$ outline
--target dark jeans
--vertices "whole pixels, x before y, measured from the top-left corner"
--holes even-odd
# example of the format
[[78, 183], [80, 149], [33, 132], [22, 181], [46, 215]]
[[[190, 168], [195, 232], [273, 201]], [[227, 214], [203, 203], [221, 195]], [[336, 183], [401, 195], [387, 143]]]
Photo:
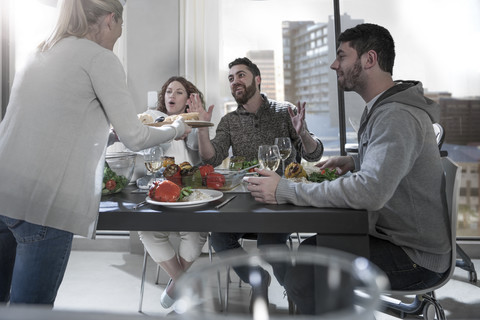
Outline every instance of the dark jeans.
[[[247, 233], [220, 233], [212, 232], [211, 237], [212, 245], [215, 251], [220, 257], [223, 255], [231, 254], [233, 250], [238, 250], [240, 254], [246, 254], [245, 250], [240, 246], [239, 239]], [[287, 248], [286, 242], [290, 234], [284, 233], [270, 233], [268, 234], [257, 234], [257, 247], [262, 251], [262, 246], [275, 245], [283, 245]], [[278, 282], [283, 286], [286, 270], [286, 266], [283, 264], [272, 263], [273, 272]], [[250, 268], [244, 267], [233, 267], [234, 270], [243, 282], [250, 283], [249, 276], [252, 271]], [[265, 271], [261, 273], [267, 272]]]
[[[340, 278], [340, 285], [336, 291], [328, 288], [326, 283], [328, 276], [324, 273], [322, 276], [322, 269], [311, 266], [299, 265], [288, 269], [285, 278], [285, 288], [289, 297], [293, 300], [301, 314], [320, 314], [351, 306], [353, 297], [353, 293], [352, 289], [355, 285], [355, 280], [350, 277], [346, 274], [342, 274]], [[444, 274], [434, 272], [419, 266], [415, 264], [401, 248], [393, 244], [388, 241], [379, 239], [374, 237], [370, 237], [370, 261], [376, 265], [385, 272], [390, 282], [390, 286], [392, 290], [411, 290], [427, 288], [437, 283], [442, 278]], [[301, 243], [299, 250], [309, 245], [317, 246], [316, 237], [314, 236], [307, 239]]]
[[64, 275], [70, 254], [73, 235], [72, 233], [52, 228], [29, 223], [24, 221], [10, 218], [0, 215], [0, 302], [20, 303], [53, 305], [58, 290]]

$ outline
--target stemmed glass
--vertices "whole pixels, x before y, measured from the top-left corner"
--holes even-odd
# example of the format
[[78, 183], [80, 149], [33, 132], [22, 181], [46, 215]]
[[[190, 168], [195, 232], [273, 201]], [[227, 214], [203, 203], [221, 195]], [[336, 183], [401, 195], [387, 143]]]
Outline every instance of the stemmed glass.
[[153, 176], [153, 178], [156, 178], [156, 174], [161, 167], [162, 169], [162, 162], [163, 152], [162, 148], [161, 148], [157, 146], [146, 150], [144, 154], [144, 158], [145, 166], [148, 172], [147, 174]]
[[275, 145], [277, 145], [279, 149], [282, 161], [282, 177], [286, 176], [285, 175], [284, 173], [285, 171], [285, 161], [290, 155], [292, 150], [291, 141], [289, 137], [278, 137], [280, 138], [275, 138]]
[[258, 151], [258, 158], [259, 162], [262, 167], [262, 168], [266, 168], [272, 171], [276, 171], [279, 166], [281, 159], [282, 159], [280, 153], [279, 149], [277, 145], [260, 145]]

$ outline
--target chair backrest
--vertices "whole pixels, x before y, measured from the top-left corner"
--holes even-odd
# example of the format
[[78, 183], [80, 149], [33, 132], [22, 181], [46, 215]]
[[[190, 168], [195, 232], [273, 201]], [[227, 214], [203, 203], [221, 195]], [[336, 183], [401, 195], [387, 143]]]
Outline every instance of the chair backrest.
[[437, 144], [439, 148], [440, 150], [442, 146], [445, 138], [445, 131], [443, 127], [438, 123], [433, 123], [433, 126], [436, 137]]
[[436, 137], [436, 140], [440, 153], [441, 156], [444, 157], [448, 156], [448, 152], [446, 150], [442, 150], [442, 146], [445, 139], [446, 134], [444, 128], [438, 123], [433, 123], [433, 126]]
[[450, 216], [450, 220], [452, 247], [452, 263], [450, 273], [453, 273], [456, 263], [456, 233], [457, 227], [458, 205], [458, 201], [460, 192], [461, 178], [461, 167], [454, 163], [451, 159], [447, 157], [442, 157], [442, 164], [444, 169], [445, 179], [445, 191], [448, 209], [448, 212]]
[[456, 234], [457, 224], [458, 202], [461, 180], [461, 168], [448, 157], [442, 157], [442, 165], [443, 165], [445, 181], [445, 193], [450, 221], [450, 231], [452, 252], [451, 253], [451, 264], [449, 272], [435, 286], [421, 290], [409, 291], [399, 290], [391, 291], [388, 293], [405, 295], [414, 294], [422, 294], [433, 291], [443, 286], [447, 282], [449, 281], [455, 269], [456, 261]]

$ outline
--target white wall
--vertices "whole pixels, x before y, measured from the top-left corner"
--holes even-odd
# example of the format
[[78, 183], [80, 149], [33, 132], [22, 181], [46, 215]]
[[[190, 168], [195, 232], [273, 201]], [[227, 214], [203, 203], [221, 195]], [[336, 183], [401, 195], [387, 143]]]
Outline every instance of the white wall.
[[179, 0], [128, 0], [126, 5], [125, 26], [126, 37], [125, 58], [125, 67], [127, 74], [127, 82], [137, 108], [137, 112], [141, 112], [147, 109], [147, 91], [160, 91], [161, 87], [168, 78], [175, 75], [179, 75], [179, 25], [178, 21], [179, 13]]

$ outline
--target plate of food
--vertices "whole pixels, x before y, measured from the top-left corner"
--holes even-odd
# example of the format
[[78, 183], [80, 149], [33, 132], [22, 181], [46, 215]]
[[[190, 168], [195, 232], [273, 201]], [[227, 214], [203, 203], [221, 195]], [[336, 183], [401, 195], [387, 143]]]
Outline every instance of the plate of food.
[[151, 204], [164, 206], [167, 207], [177, 208], [197, 206], [203, 205], [222, 198], [224, 194], [220, 191], [207, 189], [194, 189], [187, 187], [182, 188], [173, 182], [168, 180], [157, 182], [150, 188], [146, 201]]
[[150, 126], [160, 127], [160, 126], [172, 124], [178, 117], [182, 117], [185, 121], [185, 123], [193, 128], [206, 127], [214, 126], [213, 122], [199, 120], [198, 113], [196, 112], [189, 113], [184, 113], [177, 115], [173, 115], [165, 117], [161, 117], [154, 119], [150, 116], [145, 114], [145, 113], [137, 115], [140, 121], [144, 124]]
[[288, 179], [299, 182], [306, 182], [319, 183], [325, 181], [332, 181], [338, 178], [339, 176], [335, 169], [324, 169], [320, 170], [317, 168], [312, 170], [312, 169], [308, 170], [309, 172], [300, 164], [295, 162], [291, 162], [285, 170], [285, 177]]

